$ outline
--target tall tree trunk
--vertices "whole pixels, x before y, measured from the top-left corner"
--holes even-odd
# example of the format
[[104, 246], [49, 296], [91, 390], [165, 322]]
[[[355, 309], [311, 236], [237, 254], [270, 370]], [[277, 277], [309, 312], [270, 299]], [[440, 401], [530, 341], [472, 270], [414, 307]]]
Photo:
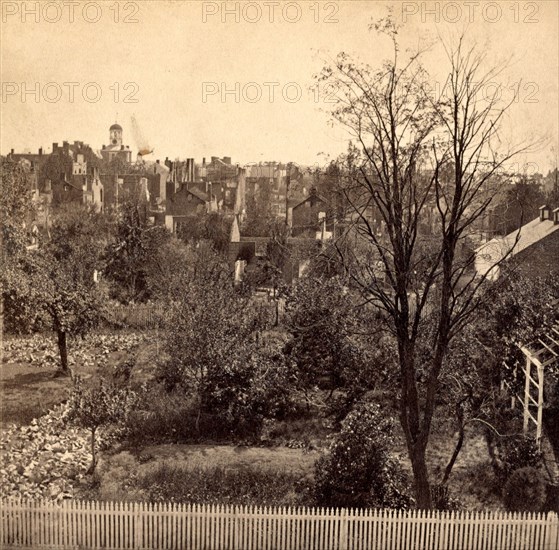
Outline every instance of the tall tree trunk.
[[60, 360], [61, 369], [63, 373], [68, 374], [69, 372], [68, 362], [67, 341], [66, 331], [59, 329], [57, 331], [58, 346], [59, 350]]
[[425, 455], [425, 444], [418, 442], [413, 448], [410, 454], [412, 465], [412, 469], [414, 477], [414, 488], [416, 499], [416, 508], [421, 509], [432, 509], [432, 501], [431, 490]]
[[402, 391], [400, 402], [400, 421], [405, 435], [408, 453], [414, 478], [414, 489], [416, 501], [416, 507], [420, 509], [430, 509], [432, 506], [431, 491], [427, 466], [425, 457], [429, 431], [421, 427], [419, 408], [419, 401], [415, 376], [414, 353], [414, 345], [406, 337], [401, 338], [399, 349], [399, 355], [401, 371]]

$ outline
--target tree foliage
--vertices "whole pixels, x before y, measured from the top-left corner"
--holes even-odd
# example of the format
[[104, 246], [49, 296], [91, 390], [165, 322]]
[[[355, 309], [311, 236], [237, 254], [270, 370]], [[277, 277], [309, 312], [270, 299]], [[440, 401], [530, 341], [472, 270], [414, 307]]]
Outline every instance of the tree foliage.
[[165, 227], [152, 225], [148, 222], [145, 205], [139, 200], [130, 197], [120, 205], [116, 227], [116, 233], [114, 241], [107, 250], [105, 272], [108, 279], [113, 283], [112, 296], [123, 302], [136, 301], [144, 301], [150, 298], [150, 290], [147, 279], [150, 268], [158, 258], [158, 253], [161, 247], [168, 243], [171, 236]]
[[197, 427], [204, 416], [218, 419], [225, 433], [243, 433], [257, 430], [264, 416], [280, 414], [288, 402], [285, 383], [287, 372], [282, 356], [259, 346], [256, 339], [260, 326], [259, 310], [250, 302], [250, 298], [234, 289], [231, 269], [206, 241], [189, 249], [189, 259], [170, 286], [172, 290], [171, 315], [166, 327], [165, 352], [167, 357], [160, 367], [160, 376], [168, 391], [180, 390], [195, 403]]
[[36, 312], [26, 280], [22, 280], [20, 274], [22, 263], [27, 254], [27, 247], [29, 243], [29, 224], [33, 217], [34, 212], [31, 194], [30, 176], [23, 166], [15, 162], [2, 158], [0, 162], [0, 213], [1, 233], [0, 237], [1, 251], [0, 280], [2, 292], [2, 324], [1, 329], [11, 332], [27, 332], [32, 325], [36, 317]]
[[96, 444], [96, 435], [99, 429], [113, 425], [121, 425], [125, 424], [130, 413], [136, 405], [138, 400], [138, 395], [127, 387], [118, 387], [103, 380], [101, 380], [96, 386], [86, 387], [78, 376], [74, 381], [74, 386], [67, 402], [67, 413], [65, 417], [66, 421], [86, 429], [90, 432], [92, 461], [88, 473], [93, 474], [97, 463]]
[[296, 282], [286, 294], [284, 325], [293, 338], [286, 344], [285, 352], [294, 363], [296, 369], [298, 386], [302, 389], [311, 389], [317, 387], [333, 390], [343, 389], [346, 393], [347, 401], [342, 411], [338, 411], [337, 416], [345, 416], [348, 407], [368, 390], [372, 389], [382, 376], [383, 364], [382, 346], [378, 342], [374, 349], [368, 342], [381, 337], [379, 333], [375, 334], [375, 320], [359, 308], [360, 303], [358, 297], [353, 296], [340, 278], [318, 278], [304, 277]]
[[102, 320], [104, 309], [104, 288], [95, 281], [94, 275], [103, 269], [102, 256], [109, 236], [103, 233], [103, 215], [88, 207], [69, 205], [59, 211], [50, 228], [50, 237], [37, 250], [26, 250], [19, 258], [17, 263], [9, 272], [9, 284], [8, 297], [21, 322], [27, 321], [27, 329], [37, 328], [37, 321], [46, 322], [57, 336], [62, 372], [69, 373], [68, 360], [67, 335], [83, 336]]

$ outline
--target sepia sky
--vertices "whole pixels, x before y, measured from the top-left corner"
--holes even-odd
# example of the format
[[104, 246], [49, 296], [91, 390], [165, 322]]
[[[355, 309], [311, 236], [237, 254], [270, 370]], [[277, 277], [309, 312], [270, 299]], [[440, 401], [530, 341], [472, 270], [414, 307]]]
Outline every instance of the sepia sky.
[[[96, 148], [108, 143], [108, 127], [116, 120], [124, 127], [124, 140], [134, 151], [148, 145], [156, 150], [151, 158], [228, 156], [241, 163], [275, 160], [311, 164], [325, 161], [320, 152], [333, 157], [347, 148], [348, 134], [328, 122], [329, 100], [323, 90], [312, 88], [314, 75], [328, 58], [344, 50], [377, 67], [390, 52], [390, 43], [367, 29], [371, 21], [386, 15], [388, 2], [189, 2], [163, 0], [132, 2], [2, 2], [1, 73], [2, 89], [1, 153], [35, 151], [41, 146], [49, 153], [53, 142], [81, 140]], [[416, 47], [421, 39], [436, 42], [424, 60], [434, 79], [444, 79], [445, 57], [437, 37], [450, 40], [462, 31], [488, 53], [488, 58], [496, 63], [513, 56], [501, 80], [505, 94], [520, 82], [520, 94], [502, 129], [507, 140], [546, 138], [544, 147], [519, 159], [519, 169], [531, 162], [529, 170], [545, 172], [556, 165], [559, 121], [558, 96], [559, 74], [559, 2], [554, 0], [535, 2], [393, 2], [394, 15], [405, 24], [400, 34], [404, 47]], [[139, 131], [133, 133], [131, 115], [137, 119]]]

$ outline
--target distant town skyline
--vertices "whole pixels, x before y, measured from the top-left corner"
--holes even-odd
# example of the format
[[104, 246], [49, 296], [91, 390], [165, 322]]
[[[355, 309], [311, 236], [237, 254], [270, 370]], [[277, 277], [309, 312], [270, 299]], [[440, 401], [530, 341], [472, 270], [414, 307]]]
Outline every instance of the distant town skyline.
[[[234, 163], [245, 164], [267, 161], [296, 162], [303, 165], [321, 164], [346, 150], [349, 138], [343, 129], [329, 123], [330, 93], [315, 86], [312, 76], [340, 51], [346, 51], [377, 67], [390, 52], [390, 43], [367, 29], [371, 21], [387, 15], [386, 2], [259, 3], [253, 2], [163, 2], [91, 3], [90, 11], [56, 11], [50, 3], [9, 2], [2, 5], [2, 46], [1, 60], [2, 102], [1, 153], [31, 151], [50, 152], [53, 142], [82, 140], [96, 150], [109, 143], [108, 127], [116, 121], [124, 128], [124, 142], [133, 150], [132, 159], [141, 148], [154, 149], [151, 159], [221, 156], [231, 156]], [[416, 47], [418, 33], [435, 42], [424, 60], [434, 79], [444, 80], [444, 59], [438, 36], [447, 39], [465, 30], [468, 37], [487, 49], [491, 62], [514, 56], [503, 76], [505, 94], [518, 87], [519, 95], [502, 130], [505, 138], [545, 137], [545, 143], [539, 150], [515, 159], [518, 170], [546, 172], [556, 167], [559, 119], [558, 54], [559, 6], [557, 2], [491, 2], [493, 9], [475, 8], [476, 2], [453, 2], [461, 11], [442, 8], [438, 2], [393, 2], [394, 16], [404, 24], [401, 36], [405, 46]], [[435, 81], [434, 90], [443, 87]]]

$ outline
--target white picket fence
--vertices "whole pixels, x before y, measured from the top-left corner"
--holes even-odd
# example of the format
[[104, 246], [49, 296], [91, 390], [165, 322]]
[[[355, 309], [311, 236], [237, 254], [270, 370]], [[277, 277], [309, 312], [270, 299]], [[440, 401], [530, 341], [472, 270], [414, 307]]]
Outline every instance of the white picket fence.
[[5, 500], [1, 504], [1, 529], [0, 548], [122, 549], [255, 550], [381, 550], [465, 550], [469, 549], [500, 550], [555, 550], [559, 549], [558, 518], [556, 514], [519, 514], [484, 512], [437, 512], [372, 510], [296, 509], [228, 506], [155, 504], [65, 501], [61, 503]]

